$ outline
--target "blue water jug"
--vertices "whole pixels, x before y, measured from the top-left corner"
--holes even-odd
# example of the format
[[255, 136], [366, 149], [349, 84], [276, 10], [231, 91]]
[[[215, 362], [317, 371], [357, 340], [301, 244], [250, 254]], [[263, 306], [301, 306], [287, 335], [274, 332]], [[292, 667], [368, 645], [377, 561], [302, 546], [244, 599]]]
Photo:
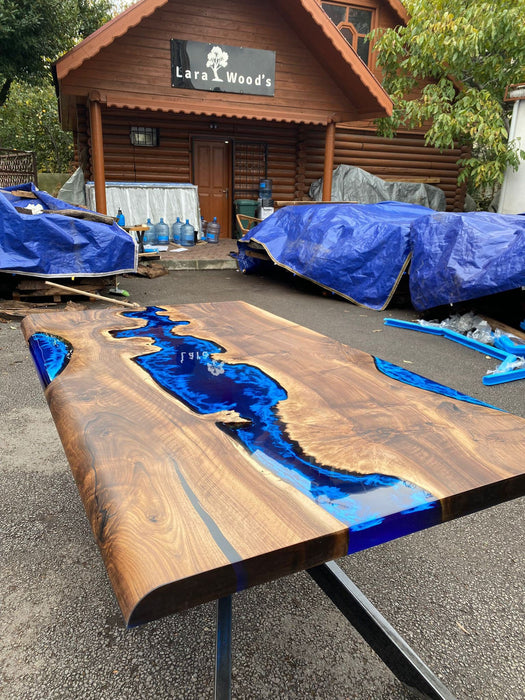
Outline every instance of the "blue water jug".
[[218, 243], [220, 235], [220, 225], [217, 221], [217, 217], [213, 217], [213, 221], [207, 223], [206, 238], [207, 242], [212, 243]]
[[194, 230], [193, 226], [189, 223], [189, 219], [186, 219], [186, 223], [182, 226], [181, 231], [181, 246], [192, 246], [195, 244], [194, 235]]
[[181, 230], [183, 225], [178, 216], [177, 219], [172, 225], [171, 234], [171, 240], [175, 243], [180, 244], [181, 238]]
[[144, 244], [151, 245], [155, 245], [157, 242], [155, 235], [155, 226], [148, 217], [146, 225], [150, 228], [144, 232], [143, 240]]
[[125, 225], [125, 218], [121, 209], [119, 208], [117, 213], [116, 222], [119, 226], [124, 227]]
[[159, 245], [168, 245], [169, 241], [169, 225], [165, 223], [162, 217], [161, 217], [159, 222], [156, 226], [157, 241]]

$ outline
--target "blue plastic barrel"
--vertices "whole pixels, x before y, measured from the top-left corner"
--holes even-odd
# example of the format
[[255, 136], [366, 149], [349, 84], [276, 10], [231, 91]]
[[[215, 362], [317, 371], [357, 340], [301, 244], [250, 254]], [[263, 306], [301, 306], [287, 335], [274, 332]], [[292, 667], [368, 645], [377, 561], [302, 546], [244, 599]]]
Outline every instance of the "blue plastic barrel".
[[218, 243], [220, 235], [220, 225], [217, 221], [217, 217], [213, 217], [213, 221], [207, 223], [206, 238], [207, 243]]
[[169, 231], [170, 233], [169, 225], [165, 223], [162, 217], [161, 217], [159, 222], [156, 226], [157, 241], [159, 245], [168, 245], [169, 241]]
[[189, 219], [186, 219], [186, 223], [182, 226], [181, 231], [181, 245], [189, 247], [195, 245], [194, 230], [193, 225], [189, 224]]
[[178, 216], [177, 219], [172, 225], [171, 232], [171, 240], [175, 243], [180, 244], [181, 238], [181, 230], [183, 225]]
[[155, 226], [148, 217], [146, 225], [150, 228], [144, 232], [143, 243], [149, 245], [155, 245], [157, 242], [155, 234]]

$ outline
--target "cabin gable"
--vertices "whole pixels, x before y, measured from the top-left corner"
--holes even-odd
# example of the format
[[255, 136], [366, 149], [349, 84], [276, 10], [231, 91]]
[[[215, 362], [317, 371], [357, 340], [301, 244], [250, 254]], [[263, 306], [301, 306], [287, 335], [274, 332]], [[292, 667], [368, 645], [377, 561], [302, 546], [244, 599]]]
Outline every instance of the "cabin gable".
[[[61, 96], [87, 100], [96, 92], [96, 99], [108, 107], [157, 110], [210, 115], [320, 124], [330, 121], [349, 121], [363, 113], [363, 105], [350, 99], [338, 80], [331, 75], [327, 66], [323, 66], [312, 51], [309, 42], [299, 35], [286, 17], [280, 16], [278, 4], [262, 3], [256, 0], [232, 0], [226, 4], [218, 0], [192, 4], [177, 0], [169, 0], [150, 15], [61, 78], [60, 62], [57, 67]], [[256, 49], [275, 53], [275, 87], [273, 96], [172, 88], [172, 72], [170, 43], [172, 39]], [[377, 114], [385, 112], [375, 106]]]

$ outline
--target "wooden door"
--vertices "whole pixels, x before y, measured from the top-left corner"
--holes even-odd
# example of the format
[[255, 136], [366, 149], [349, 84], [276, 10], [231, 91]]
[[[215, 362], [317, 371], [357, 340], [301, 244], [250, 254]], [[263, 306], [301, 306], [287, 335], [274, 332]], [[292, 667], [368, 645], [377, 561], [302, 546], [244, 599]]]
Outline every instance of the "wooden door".
[[198, 188], [201, 214], [206, 221], [212, 221], [215, 216], [221, 227], [221, 238], [227, 238], [231, 236], [231, 226], [232, 204], [230, 198], [231, 194], [231, 143], [222, 140], [196, 139], [193, 143], [193, 179]]

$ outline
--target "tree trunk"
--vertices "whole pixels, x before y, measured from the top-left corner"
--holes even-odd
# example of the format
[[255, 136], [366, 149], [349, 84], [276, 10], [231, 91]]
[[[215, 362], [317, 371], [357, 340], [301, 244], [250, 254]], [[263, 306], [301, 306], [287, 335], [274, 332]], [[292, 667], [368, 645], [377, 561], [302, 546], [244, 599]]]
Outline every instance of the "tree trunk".
[[7, 100], [11, 86], [12, 82], [13, 82], [11, 78], [7, 78], [9, 79], [6, 79], [0, 90], [0, 107], [4, 105], [4, 104]]

